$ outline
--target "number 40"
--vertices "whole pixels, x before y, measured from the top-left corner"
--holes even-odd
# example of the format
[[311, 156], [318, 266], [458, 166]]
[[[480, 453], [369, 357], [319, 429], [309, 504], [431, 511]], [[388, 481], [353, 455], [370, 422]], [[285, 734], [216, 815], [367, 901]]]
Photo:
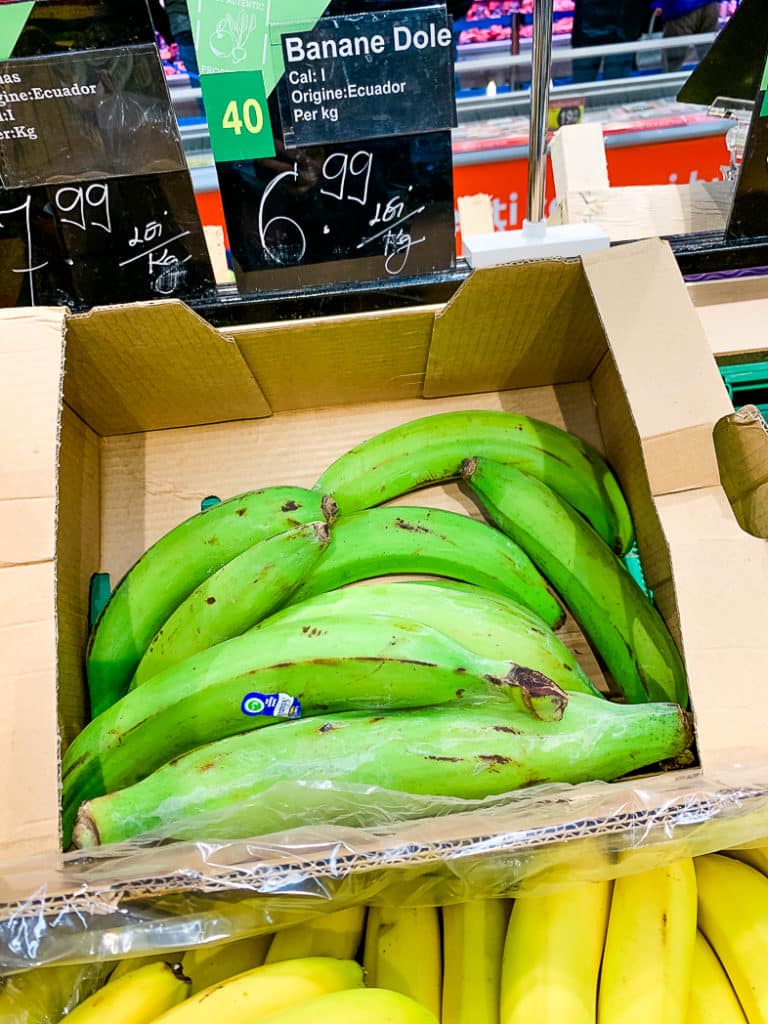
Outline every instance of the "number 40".
[[226, 107], [222, 121], [222, 127], [234, 131], [237, 136], [241, 135], [243, 128], [250, 134], [256, 135], [261, 133], [264, 126], [264, 118], [262, 106], [255, 98], [249, 98], [242, 103], [242, 112], [237, 100], [231, 100]]

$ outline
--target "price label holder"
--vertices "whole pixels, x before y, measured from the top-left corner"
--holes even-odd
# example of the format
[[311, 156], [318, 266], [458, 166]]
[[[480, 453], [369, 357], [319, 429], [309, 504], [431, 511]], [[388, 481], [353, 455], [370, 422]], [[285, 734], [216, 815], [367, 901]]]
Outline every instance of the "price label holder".
[[[11, 41], [4, 36], [9, 59], [0, 61], [0, 305], [67, 304], [73, 309], [171, 296], [206, 299], [215, 294], [215, 284], [189, 174], [157, 49], [144, 0], [54, 3], [21, 4], [27, 17], [17, 19]], [[99, 44], [118, 39], [121, 33], [136, 45], [104, 47]]]
[[[262, 51], [266, 56], [265, 83], [272, 126], [273, 150], [266, 158], [217, 160], [218, 176], [238, 287], [242, 293], [297, 291], [331, 285], [395, 280], [450, 270], [455, 264], [455, 226], [453, 203], [451, 128], [456, 122], [453, 77], [453, 34], [444, 3], [414, 1], [399, 8], [362, 14], [352, 3], [330, 5], [328, 16], [288, 20], [288, 6], [274, 0]], [[236, 112], [243, 136], [247, 130], [240, 102]]]

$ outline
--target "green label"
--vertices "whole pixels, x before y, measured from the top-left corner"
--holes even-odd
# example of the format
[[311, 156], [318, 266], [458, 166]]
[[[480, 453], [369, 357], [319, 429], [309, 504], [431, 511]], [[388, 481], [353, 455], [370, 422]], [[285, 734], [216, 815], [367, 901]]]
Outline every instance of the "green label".
[[263, 74], [259, 71], [240, 71], [230, 73], [202, 74], [200, 79], [213, 153], [217, 162], [256, 159], [275, 155], [275, 143], [268, 109]]
[[34, 2], [15, 2], [0, 6], [0, 60], [5, 60], [10, 58], [29, 17], [34, 7]]
[[765, 90], [768, 89], [768, 62], [767, 62], [764, 70], [762, 79], [761, 84], [761, 90]]
[[196, 53], [201, 74], [262, 70], [267, 96], [271, 93], [284, 72], [284, 64], [280, 39], [280, 30], [305, 31], [314, 27], [328, 5], [328, 0], [188, 0]]

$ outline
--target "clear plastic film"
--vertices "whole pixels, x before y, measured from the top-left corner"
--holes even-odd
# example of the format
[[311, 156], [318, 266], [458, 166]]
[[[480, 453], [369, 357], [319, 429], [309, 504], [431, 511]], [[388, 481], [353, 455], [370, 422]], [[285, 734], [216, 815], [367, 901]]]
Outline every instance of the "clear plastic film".
[[[699, 855], [768, 838], [768, 768], [734, 768], [708, 777], [695, 769], [609, 783], [549, 786], [481, 801], [407, 797], [370, 787], [334, 785], [334, 800], [349, 811], [342, 824], [306, 826], [257, 839], [228, 842], [169, 843], [158, 837], [64, 855], [54, 866], [47, 858], [7, 867], [0, 882], [0, 976], [43, 965], [84, 962], [107, 963], [127, 957], [170, 952], [274, 931], [352, 904], [443, 905], [476, 898], [512, 897], [640, 871], [680, 857]], [[295, 784], [284, 784], [287, 805], [295, 804]]]
[[95, 962], [87, 964], [47, 967], [24, 973], [0, 978], [0, 1019], [15, 1024], [55, 1024], [84, 1000], [94, 993], [106, 980], [112, 965]]

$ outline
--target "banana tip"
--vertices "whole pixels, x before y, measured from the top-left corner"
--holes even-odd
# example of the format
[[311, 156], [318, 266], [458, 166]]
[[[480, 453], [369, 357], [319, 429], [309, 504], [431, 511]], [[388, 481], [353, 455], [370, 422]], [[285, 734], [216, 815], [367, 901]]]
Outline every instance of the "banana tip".
[[568, 703], [568, 695], [551, 678], [536, 670], [528, 667], [513, 665], [505, 678], [504, 682], [519, 688], [526, 707], [533, 716], [548, 721], [561, 721]]
[[83, 849], [92, 848], [98, 846], [101, 842], [97, 826], [89, 811], [87, 803], [85, 803], [79, 809], [72, 834], [72, 840], [73, 844], [76, 849]]
[[191, 986], [192, 979], [183, 973], [183, 964], [179, 962], [171, 963], [167, 962], [168, 966], [177, 980]]
[[330, 530], [328, 522], [324, 522], [313, 523], [313, 525], [315, 534], [319, 543], [326, 546], [330, 541]]
[[472, 457], [463, 460], [460, 469], [460, 473], [463, 479], [470, 479], [475, 473], [477, 469], [477, 457]]
[[330, 495], [324, 495], [321, 500], [321, 509], [326, 520], [329, 525], [332, 525], [338, 516], [339, 512], [339, 507], [335, 499]]

